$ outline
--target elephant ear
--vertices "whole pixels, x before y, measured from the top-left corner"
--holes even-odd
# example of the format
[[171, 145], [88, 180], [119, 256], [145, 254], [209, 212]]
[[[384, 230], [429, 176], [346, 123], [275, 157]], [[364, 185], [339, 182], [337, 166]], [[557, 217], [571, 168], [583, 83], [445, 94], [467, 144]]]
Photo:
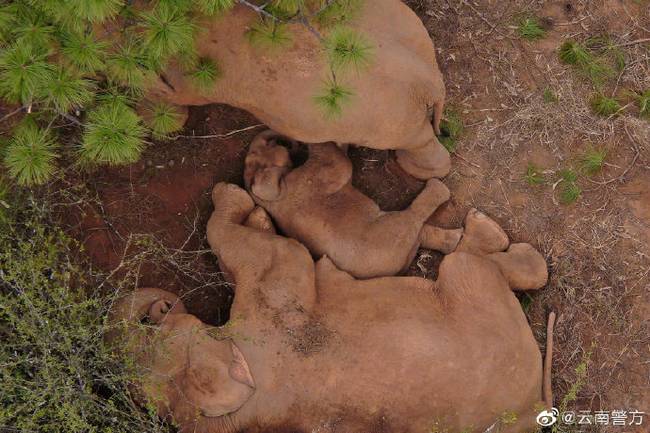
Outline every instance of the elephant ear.
[[251, 191], [254, 196], [265, 201], [276, 201], [280, 199], [282, 194], [282, 187], [284, 183], [284, 176], [289, 169], [285, 167], [269, 167], [257, 171], [252, 182]]
[[229, 414], [236, 411], [245, 404], [255, 391], [255, 384], [249, 366], [241, 352], [234, 343], [225, 340], [219, 341], [204, 333], [200, 333], [189, 349], [190, 359], [182, 381], [183, 396], [206, 417], [217, 417]]

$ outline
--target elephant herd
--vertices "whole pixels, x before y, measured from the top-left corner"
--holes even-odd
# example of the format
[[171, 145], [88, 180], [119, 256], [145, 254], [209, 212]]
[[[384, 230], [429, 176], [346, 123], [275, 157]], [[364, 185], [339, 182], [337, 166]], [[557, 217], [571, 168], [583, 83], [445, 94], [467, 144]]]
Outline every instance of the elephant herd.
[[[248, 61], [250, 74], [243, 74], [242, 83], [221, 87], [209, 95], [191, 95], [179, 75], [166, 77], [170, 85], [155, 96], [184, 105], [222, 101], [248, 109], [272, 128], [256, 136], [248, 148], [241, 186], [219, 182], [211, 191], [214, 208], [205, 232], [220, 268], [236, 291], [227, 325], [211, 327], [187, 311], [177, 295], [155, 288], [139, 288], [118, 300], [109, 317], [119, 331], [108, 336], [114, 347], [131, 355], [142, 372], [134, 389], [142, 402], [153, 405], [159, 416], [171, 420], [181, 432], [228, 433], [244, 432], [321, 433], [482, 433], [535, 431], [535, 415], [552, 405], [550, 378], [553, 313], [550, 317], [545, 361], [513, 290], [536, 290], [547, 284], [547, 267], [543, 256], [529, 244], [513, 243], [495, 221], [474, 208], [467, 214], [462, 228], [445, 229], [426, 223], [435, 210], [450, 198], [449, 190], [439, 179], [449, 172], [449, 156], [433, 134], [443, 113], [444, 89], [431, 40], [418, 18], [398, 0], [380, 0], [365, 8], [356, 25], [373, 35], [383, 54], [357, 84], [358, 98], [350, 116], [326, 124], [308, 109], [297, 107], [303, 84], [313, 78], [310, 50], [291, 51], [282, 63], [233, 49], [232, 34], [251, 15], [245, 7], [235, 7], [232, 23], [209, 27], [210, 34], [231, 35], [220, 45], [205, 37], [205, 53], [222, 56], [230, 51], [233, 65]], [[399, 164], [409, 173], [428, 182], [406, 210], [386, 213], [351, 184], [352, 166], [345, 151], [347, 142], [382, 149], [396, 149]], [[436, 281], [401, 275], [421, 247], [444, 253]], [[275, 89], [270, 80], [295, 89]]]

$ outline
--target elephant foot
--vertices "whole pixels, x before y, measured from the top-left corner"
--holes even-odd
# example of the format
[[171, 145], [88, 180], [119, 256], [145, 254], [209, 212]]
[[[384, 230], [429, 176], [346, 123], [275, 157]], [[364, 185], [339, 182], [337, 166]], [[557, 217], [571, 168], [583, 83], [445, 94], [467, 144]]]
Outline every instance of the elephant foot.
[[517, 290], [535, 290], [541, 288], [546, 284], [548, 277], [547, 265], [542, 255], [533, 247], [529, 244], [525, 243], [517, 243], [510, 246], [506, 252], [498, 252], [487, 255], [488, 259], [496, 263], [512, 289]]
[[246, 220], [244, 224], [245, 226], [264, 232], [275, 234], [276, 232], [274, 225], [270, 217], [266, 211], [261, 207], [257, 206], [249, 215]]
[[426, 224], [423, 227], [420, 237], [422, 247], [441, 252], [446, 255], [456, 250], [463, 233], [463, 229], [444, 229]]
[[423, 222], [430, 217], [436, 210], [436, 209], [449, 200], [450, 196], [450, 191], [442, 182], [437, 179], [429, 179], [424, 188], [411, 204], [409, 208], [412, 212], [416, 213]]
[[247, 219], [255, 207], [253, 200], [245, 190], [236, 185], [223, 183], [217, 183], [212, 191], [212, 199], [214, 206], [214, 211], [211, 220], [222, 225], [230, 223], [240, 224]]
[[451, 160], [448, 151], [439, 143], [437, 139], [433, 139], [425, 146], [417, 149], [401, 150], [396, 150], [396, 159], [401, 168], [414, 177], [424, 180], [432, 178], [443, 178], [449, 173], [451, 166]]
[[497, 223], [486, 215], [475, 209], [471, 209], [468, 213], [465, 219], [465, 227], [463, 236], [458, 245], [457, 251], [466, 252], [478, 255], [485, 255], [503, 251], [507, 249], [510, 243], [507, 235]]

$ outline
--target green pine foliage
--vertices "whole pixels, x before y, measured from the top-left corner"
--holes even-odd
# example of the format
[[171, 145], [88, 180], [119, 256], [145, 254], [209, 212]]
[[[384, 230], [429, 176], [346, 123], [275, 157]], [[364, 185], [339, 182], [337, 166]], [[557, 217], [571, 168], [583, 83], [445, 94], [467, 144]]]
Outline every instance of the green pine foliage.
[[147, 75], [146, 60], [139, 47], [133, 40], [127, 39], [119, 48], [107, 58], [107, 73], [109, 81], [132, 90], [139, 91], [143, 89], [145, 85]]
[[212, 16], [220, 14], [226, 11], [231, 9], [235, 4], [237, 0], [197, 0], [196, 2], [198, 10], [203, 14], [208, 16]]
[[367, 41], [363, 35], [347, 27], [338, 26], [328, 36], [325, 41], [325, 47], [327, 52], [329, 63], [334, 70], [339, 71], [352, 68], [358, 72], [369, 65], [372, 55], [372, 45]]
[[153, 137], [159, 139], [163, 140], [169, 137], [169, 135], [180, 130], [183, 126], [183, 115], [176, 106], [170, 104], [159, 102], [146, 107], [144, 117], [146, 123], [151, 129]]
[[95, 92], [93, 83], [89, 80], [71, 74], [68, 69], [60, 66], [55, 73], [54, 78], [46, 83], [45, 103], [53, 107], [57, 112], [64, 113], [68, 112], [74, 109], [78, 109], [88, 104], [93, 100]]
[[305, 0], [272, 0], [271, 5], [276, 9], [290, 15], [293, 15], [299, 12], [300, 10], [305, 8]]
[[65, 34], [62, 38], [61, 52], [68, 62], [80, 72], [90, 74], [104, 69], [107, 43], [97, 39], [93, 32], [83, 33], [72, 32]]
[[29, 105], [37, 98], [42, 97], [47, 84], [54, 76], [53, 66], [47, 62], [47, 52], [34, 50], [29, 44], [17, 43], [0, 53], [0, 94], [7, 102]]
[[317, 23], [324, 28], [330, 28], [338, 25], [345, 24], [358, 15], [363, 4], [363, 0], [334, 0], [336, 1], [321, 0], [319, 4], [319, 10], [318, 10], [315, 18]]
[[5, 152], [4, 163], [8, 169], [9, 175], [15, 179], [19, 185], [40, 185], [49, 180], [55, 170], [54, 162], [56, 157], [55, 148], [57, 144], [49, 131], [41, 128], [30, 118], [26, 118], [16, 129]]
[[316, 95], [314, 98], [316, 103], [328, 118], [337, 118], [341, 116], [343, 107], [350, 99], [353, 94], [351, 90], [341, 85], [334, 81], [327, 81], [324, 86], [320, 94]]
[[112, 165], [120, 165], [137, 162], [144, 147], [143, 139], [146, 134], [146, 130], [141, 124], [141, 120], [134, 110], [119, 99], [102, 102], [98, 107], [89, 112], [82, 143], [81, 153], [86, 161]]
[[214, 84], [221, 76], [222, 72], [216, 62], [209, 58], [200, 58], [195, 67], [189, 74], [190, 77], [194, 86], [203, 91], [208, 91], [213, 88]]
[[172, 56], [184, 53], [194, 53], [194, 35], [197, 28], [192, 22], [184, 9], [173, 2], [159, 2], [154, 8], [141, 14], [143, 43], [148, 59], [156, 69], [162, 69], [164, 65]]
[[291, 44], [293, 39], [285, 24], [280, 23], [276, 20], [265, 18], [253, 24], [247, 33], [247, 36], [251, 44], [262, 49], [271, 50], [285, 47]]

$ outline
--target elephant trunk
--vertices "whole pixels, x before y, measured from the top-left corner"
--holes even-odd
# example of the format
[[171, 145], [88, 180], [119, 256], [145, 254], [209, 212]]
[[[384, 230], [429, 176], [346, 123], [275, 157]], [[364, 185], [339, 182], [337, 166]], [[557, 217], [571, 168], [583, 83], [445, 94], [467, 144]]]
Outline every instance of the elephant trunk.
[[[133, 328], [141, 326], [147, 318], [150, 324], [160, 324], [168, 314], [174, 314], [187, 313], [182, 301], [175, 294], [156, 288], [141, 288], [118, 300], [109, 313], [109, 321], [110, 329], [107, 335], [108, 342], [115, 342], [119, 337], [123, 335], [123, 331], [139, 334], [143, 333], [142, 328], [136, 330]], [[126, 324], [126, 329], [122, 326]]]

